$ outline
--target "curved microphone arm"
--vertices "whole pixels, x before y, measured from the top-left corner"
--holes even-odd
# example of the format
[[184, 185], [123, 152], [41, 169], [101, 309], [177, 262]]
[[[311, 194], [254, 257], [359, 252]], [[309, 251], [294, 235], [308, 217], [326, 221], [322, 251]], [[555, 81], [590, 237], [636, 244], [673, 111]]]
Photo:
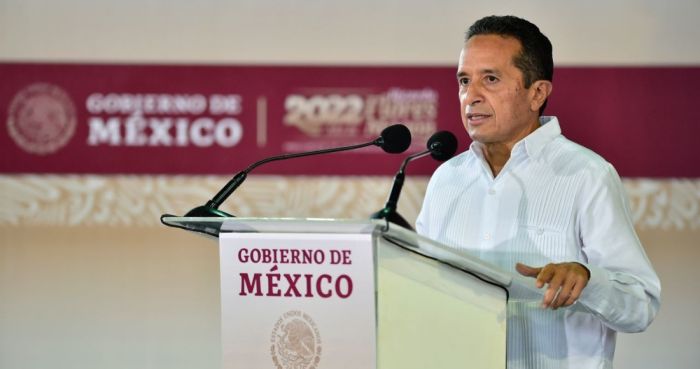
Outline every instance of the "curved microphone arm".
[[430, 149], [425, 151], [413, 154], [405, 158], [399, 170], [395, 176], [390, 194], [384, 208], [370, 216], [370, 219], [384, 219], [408, 229], [413, 229], [409, 222], [407, 221], [396, 211], [399, 199], [405, 179], [405, 168], [410, 161], [432, 154]]
[[430, 150], [426, 150], [409, 156], [404, 159], [400, 168], [395, 177], [395, 181], [391, 191], [387, 202], [383, 211], [395, 212], [404, 181], [405, 177], [405, 169], [408, 163], [413, 160], [429, 155], [431, 152]]
[[427, 142], [428, 150], [407, 156], [394, 178], [393, 185], [388, 199], [383, 209], [371, 215], [369, 219], [384, 219], [408, 229], [413, 230], [412, 226], [396, 211], [399, 198], [405, 179], [405, 169], [409, 161], [430, 155], [436, 160], [442, 162], [447, 160], [455, 154], [458, 142], [454, 134], [448, 131], [440, 131], [432, 135]]
[[218, 209], [218, 208], [243, 182], [251, 171], [255, 168], [261, 165], [269, 162], [295, 158], [313, 155], [330, 153], [357, 149], [373, 145], [380, 146], [386, 153], [399, 153], [403, 152], [410, 146], [411, 140], [411, 134], [409, 129], [405, 125], [399, 124], [394, 124], [383, 129], [379, 137], [372, 141], [365, 143], [334, 148], [330, 148], [304, 152], [279, 155], [263, 159], [252, 164], [242, 171], [238, 173], [210, 200], [204, 205], [195, 208], [189, 211], [185, 216], [190, 217], [232, 217], [232, 215]]
[[431, 150], [425, 150], [425, 151], [417, 153], [410, 155], [403, 161], [401, 166], [399, 170], [400, 174], [405, 172], [405, 167], [407, 166], [408, 162], [428, 155], [432, 153]]
[[374, 145], [381, 146], [384, 141], [382, 136], [373, 141], [365, 143], [335, 148], [322, 149], [316, 151], [285, 154], [266, 158], [252, 164], [242, 171], [238, 173], [210, 200], [204, 205], [195, 208], [189, 211], [185, 216], [190, 217], [231, 217], [234, 216], [218, 209], [221, 204], [243, 183], [247, 176], [252, 170], [261, 165], [270, 162], [295, 158], [319, 154], [323, 154], [356, 149]]

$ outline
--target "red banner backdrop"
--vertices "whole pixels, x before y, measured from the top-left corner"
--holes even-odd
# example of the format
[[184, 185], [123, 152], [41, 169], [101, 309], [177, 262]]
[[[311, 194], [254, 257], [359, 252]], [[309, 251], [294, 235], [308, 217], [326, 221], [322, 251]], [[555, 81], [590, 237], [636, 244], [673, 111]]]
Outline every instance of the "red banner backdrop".
[[[365, 142], [376, 138], [383, 128], [394, 123], [405, 123], [414, 134], [410, 153], [422, 150], [428, 137], [437, 130], [450, 130], [459, 136], [461, 150], [470, 143], [461, 125], [454, 67], [345, 67], [113, 65], [0, 63], [0, 103], [6, 127], [0, 134], [0, 171], [5, 173], [186, 174], [223, 174], [237, 172], [256, 160], [279, 154]], [[700, 177], [700, 165], [694, 162], [700, 112], [695, 107], [700, 97], [695, 86], [700, 85], [700, 68], [557, 68], [547, 114], [558, 115], [565, 135], [599, 153], [615, 165], [623, 176], [666, 177]], [[389, 155], [374, 147], [356, 151], [268, 164], [254, 173], [283, 174], [393, 174], [405, 155]], [[437, 164], [426, 158], [411, 165], [409, 174], [430, 174]]]

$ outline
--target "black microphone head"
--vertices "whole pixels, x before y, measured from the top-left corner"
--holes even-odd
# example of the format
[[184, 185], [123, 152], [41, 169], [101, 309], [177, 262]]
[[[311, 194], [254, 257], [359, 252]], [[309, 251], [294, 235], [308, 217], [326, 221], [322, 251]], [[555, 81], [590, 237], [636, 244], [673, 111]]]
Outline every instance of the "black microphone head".
[[439, 131], [432, 135], [427, 142], [427, 147], [432, 157], [438, 161], [445, 161], [451, 158], [457, 152], [458, 141], [454, 134], [448, 131]]
[[381, 132], [380, 137], [375, 142], [375, 144], [381, 147], [386, 153], [401, 153], [408, 149], [411, 143], [411, 134], [409, 129], [404, 124], [395, 124], [386, 128]]

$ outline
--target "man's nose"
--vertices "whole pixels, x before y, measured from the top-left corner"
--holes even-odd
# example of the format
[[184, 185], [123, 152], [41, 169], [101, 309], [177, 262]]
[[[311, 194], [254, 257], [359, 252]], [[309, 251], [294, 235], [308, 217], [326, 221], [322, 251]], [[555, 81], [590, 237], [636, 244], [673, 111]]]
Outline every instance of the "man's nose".
[[464, 92], [464, 99], [467, 106], [475, 105], [483, 102], [483, 98], [482, 89], [477, 83], [473, 83], [465, 87]]

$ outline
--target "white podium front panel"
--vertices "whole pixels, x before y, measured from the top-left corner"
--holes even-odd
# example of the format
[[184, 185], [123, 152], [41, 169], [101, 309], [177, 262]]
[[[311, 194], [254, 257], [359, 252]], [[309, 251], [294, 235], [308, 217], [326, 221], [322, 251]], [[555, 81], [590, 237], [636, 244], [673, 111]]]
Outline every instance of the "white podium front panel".
[[376, 338], [374, 264], [371, 234], [221, 233], [220, 240], [223, 368], [275, 368], [282, 369], [307, 368], [376, 368]]
[[506, 293], [503, 288], [480, 280], [458, 269], [405, 250], [383, 240], [378, 252], [378, 358], [379, 368], [423, 369], [428, 368], [458, 368], [503, 369], [506, 365], [506, 344], [507, 308]]

